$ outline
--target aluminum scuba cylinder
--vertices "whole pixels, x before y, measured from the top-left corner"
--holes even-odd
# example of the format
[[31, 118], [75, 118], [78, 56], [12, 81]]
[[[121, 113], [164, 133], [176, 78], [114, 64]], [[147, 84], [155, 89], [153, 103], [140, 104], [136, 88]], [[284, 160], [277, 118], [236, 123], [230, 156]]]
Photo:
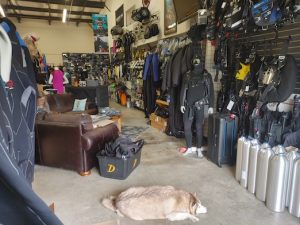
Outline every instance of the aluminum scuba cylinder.
[[268, 170], [267, 186], [266, 199], [266, 206], [271, 210], [275, 212], [282, 212], [285, 210], [287, 191], [289, 162], [286, 156], [286, 152], [284, 147], [279, 145], [274, 147], [273, 150], [276, 153], [270, 158]]
[[242, 160], [242, 155], [243, 145], [244, 143], [247, 139], [243, 136], [238, 139], [237, 148], [236, 164], [235, 179], [238, 181], [242, 180], [241, 179]]
[[269, 144], [267, 143], [263, 143], [265, 144], [262, 144], [260, 149], [258, 153], [257, 168], [256, 175], [256, 179], [255, 192], [256, 198], [262, 201], [265, 201], [266, 193], [267, 180], [269, 161], [270, 157], [274, 154]]
[[291, 188], [291, 192], [289, 205], [288, 209], [289, 213], [297, 217], [300, 217], [300, 159], [298, 159], [294, 162], [293, 171], [292, 181]]
[[248, 177], [248, 191], [253, 194], [255, 193], [255, 189], [256, 175], [257, 165], [258, 153], [260, 149], [260, 145], [258, 140], [256, 139], [254, 139], [251, 143], [249, 158], [249, 162]]
[[248, 180], [248, 175], [249, 159], [249, 155], [251, 143], [251, 141], [247, 139], [244, 143], [243, 145], [242, 156], [241, 176], [240, 184], [245, 188], [247, 188]]
[[289, 205], [291, 192], [292, 179], [293, 175], [293, 170], [295, 159], [296, 161], [299, 157], [300, 159], [300, 152], [298, 152], [298, 148], [294, 147], [286, 147], [286, 152], [287, 152], [286, 156], [289, 162], [289, 168], [288, 183], [287, 190], [286, 203], [286, 207], [290, 206]]

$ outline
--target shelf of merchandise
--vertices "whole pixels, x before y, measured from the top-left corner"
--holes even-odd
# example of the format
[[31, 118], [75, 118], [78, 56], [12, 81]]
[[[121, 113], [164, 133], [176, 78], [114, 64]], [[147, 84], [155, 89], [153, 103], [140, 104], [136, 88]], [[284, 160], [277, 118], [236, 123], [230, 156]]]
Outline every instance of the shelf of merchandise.
[[62, 54], [63, 62], [63, 66], [66, 67], [71, 75], [80, 75], [80, 72], [84, 69], [86, 69], [89, 76], [97, 77], [98, 79], [102, 79], [103, 83], [107, 83], [108, 79], [108, 69], [110, 65], [109, 55], [107, 54], [84, 53], [64, 53]]

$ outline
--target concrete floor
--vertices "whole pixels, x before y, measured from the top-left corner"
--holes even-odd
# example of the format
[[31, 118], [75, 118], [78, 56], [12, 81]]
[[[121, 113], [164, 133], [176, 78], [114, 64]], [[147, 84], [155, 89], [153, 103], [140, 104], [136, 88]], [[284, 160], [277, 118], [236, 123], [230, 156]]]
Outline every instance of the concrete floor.
[[[183, 145], [183, 141], [166, 135], [150, 127], [139, 136], [145, 138], [146, 144], [143, 149], [141, 163], [126, 180], [115, 180], [101, 177], [96, 169], [93, 169], [91, 175], [86, 177], [79, 176], [76, 172], [59, 169], [40, 166], [36, 166], [35, 175], [35, 180], [32, 186], [36, 192], [47, 204], [55, 202], [55, 212], [65, 225], [90, 225], [114, 219], [119, 219], [121, 225], [165, 225], [169, 224], [180, 225], [198, 224], [207, 225], [300, 225], [300, 220], [290, 215], [287, 211], [283, 213], [274, 213], [267, 209], [263, 203], [259, 201], [251, 194], [241, 187], [234, 178], [234, 168], [225, 166], [219, 168], [207, 160], [181, 156], [178, 152], [178, 148]], [[124, 218], [120, 218], [112, 212], [101, 206], [100, 201], [103, 197], [115, 194], [129, 187], [139, 185], [145, 186], [152, 185], [172, 185], [178, 188], [197, 193], [197, 197], [201, 200], [202, 204], [208, 208], [208, 213], [199, 216], [200, 222], [194, 223], [189, 220], [174, 222], [164, 220], [142, 221], [134, 221]], [[123, 124], [127, 125], [148, 126], [142, 112], [129, 109], [113, 104], [113, 107], [121, 109], [123, 117]]]

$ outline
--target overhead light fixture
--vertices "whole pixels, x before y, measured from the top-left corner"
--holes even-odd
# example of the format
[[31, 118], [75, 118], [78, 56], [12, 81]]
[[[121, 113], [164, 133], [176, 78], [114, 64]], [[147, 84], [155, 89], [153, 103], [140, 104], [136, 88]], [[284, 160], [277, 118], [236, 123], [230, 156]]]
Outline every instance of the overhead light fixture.
[[0, 6], [0, 13], [2, 17], [6, 17], [6, 16], [3, 9], [1, 5]]
[[63, 10], [62, 22], [65, 23], [66, 23], [67, 15], [67, 10], [65, 7]]
[[176, 22], [168, 26], [168, 29], [174, 28], [176, 26]]

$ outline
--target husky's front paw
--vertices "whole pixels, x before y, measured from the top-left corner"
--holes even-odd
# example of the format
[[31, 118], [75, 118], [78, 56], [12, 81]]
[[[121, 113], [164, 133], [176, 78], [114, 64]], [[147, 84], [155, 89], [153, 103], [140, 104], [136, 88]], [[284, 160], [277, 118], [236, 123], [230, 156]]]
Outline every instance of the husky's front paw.
[[193, 222], [198, 222], [199, 220], [200, 219], [194, 216], [190, 218], [192, 221]]

